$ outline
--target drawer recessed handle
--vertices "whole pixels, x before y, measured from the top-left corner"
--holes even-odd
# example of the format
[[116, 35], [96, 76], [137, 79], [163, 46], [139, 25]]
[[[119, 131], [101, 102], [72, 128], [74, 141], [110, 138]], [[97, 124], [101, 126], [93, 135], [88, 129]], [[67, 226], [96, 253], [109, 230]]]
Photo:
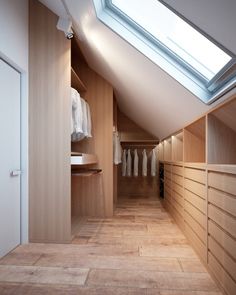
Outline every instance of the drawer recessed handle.
[[21, 170], [14, 170], [13, 171], [12, 170], [10, 174], [12, 177], [19, 176], [23, 173], [22, 172]]

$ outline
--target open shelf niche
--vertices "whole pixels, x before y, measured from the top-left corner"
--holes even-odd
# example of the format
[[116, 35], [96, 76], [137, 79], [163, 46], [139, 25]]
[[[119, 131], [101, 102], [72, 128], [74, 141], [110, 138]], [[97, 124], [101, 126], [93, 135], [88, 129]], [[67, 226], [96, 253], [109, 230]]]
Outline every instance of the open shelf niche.
[[206, 151], [205, 153], [206, 147], [205, 149], [206, 141], [206, 117], [204, 116], [198, 120], [188, 126], [184, 128], [184, 135], [183, 139], [184, 145], [184, 159], [183, 157], [184, 162], [194, 162], [205, 163], [206, 161]]
[[158, 145], [158, 155], [159, 161], [163, 161], [164, 159], [164, 143], [162, 142], [161, 141]]
[[183, 131], [180, 132], [172, 136], [172, 161], [177, 161], [175, 162], [181, 161], [179, 162], [183, 161]]
[[164, 140], [164, 161], [172, 161], [172, 141], [171, 137], [169, 138]]
[[236, 98], [228, 103], [208, 114], [207, 119], [208, 127], [207, 150], [207, 159], [209, 164], [236, 164]]

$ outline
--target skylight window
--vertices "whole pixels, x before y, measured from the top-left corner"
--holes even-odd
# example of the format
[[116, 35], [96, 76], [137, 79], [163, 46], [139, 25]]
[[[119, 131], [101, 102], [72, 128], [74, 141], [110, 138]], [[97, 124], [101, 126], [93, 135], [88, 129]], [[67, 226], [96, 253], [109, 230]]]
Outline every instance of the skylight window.
[[156, 64], [167, 73], [205, 103], [209, 104], [226, 94], [236, 86], [236, 59], [233, 54], [211, 38], [201, 33], [199, 29], [192, 25], [181, 16], [171, 9], [161, 0], [93, 0], [98, 18], [120, 36]]
[[209, 81], [231, 60], [231, 56], [230, 56], [201, 34], [186, 22], [162, 4], [156, 0], [147, 0], [143, 1], [131, 0], [112, 0], [111, 3], [124, 13], [139, 26], [143, 28], [147, 33], [151, 35], [169, 49], [171, 53], [176, 55], [206, 80]]

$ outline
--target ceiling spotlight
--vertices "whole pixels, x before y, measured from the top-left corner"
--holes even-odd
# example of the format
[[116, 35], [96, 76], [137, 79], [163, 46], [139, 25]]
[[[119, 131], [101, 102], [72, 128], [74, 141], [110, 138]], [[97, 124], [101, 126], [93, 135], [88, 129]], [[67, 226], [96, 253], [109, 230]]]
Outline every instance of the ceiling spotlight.
[[69, 40], [73, 38], [74, 34], [72, 30], [72, 22], [69, 18], [65, 18], [59, 17], [57, 24], [57, 29], [64, 32], [67, 39], [69, 39]]

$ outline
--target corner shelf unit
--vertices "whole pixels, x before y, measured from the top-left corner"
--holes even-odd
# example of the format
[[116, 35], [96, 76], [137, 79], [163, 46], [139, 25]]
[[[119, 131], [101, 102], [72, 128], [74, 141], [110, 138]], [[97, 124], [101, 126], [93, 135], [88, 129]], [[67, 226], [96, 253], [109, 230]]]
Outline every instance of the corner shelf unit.
[[160, 161], [169, 162], [175, 162], [194, 163], [199, 164], [204, 163], [208, 164], [231, 165], [236, 165], [236, 96], [225, 103], [212, 110], [199, 119], [185, 127], [178, 132], [159, 142], [158, 147]]

